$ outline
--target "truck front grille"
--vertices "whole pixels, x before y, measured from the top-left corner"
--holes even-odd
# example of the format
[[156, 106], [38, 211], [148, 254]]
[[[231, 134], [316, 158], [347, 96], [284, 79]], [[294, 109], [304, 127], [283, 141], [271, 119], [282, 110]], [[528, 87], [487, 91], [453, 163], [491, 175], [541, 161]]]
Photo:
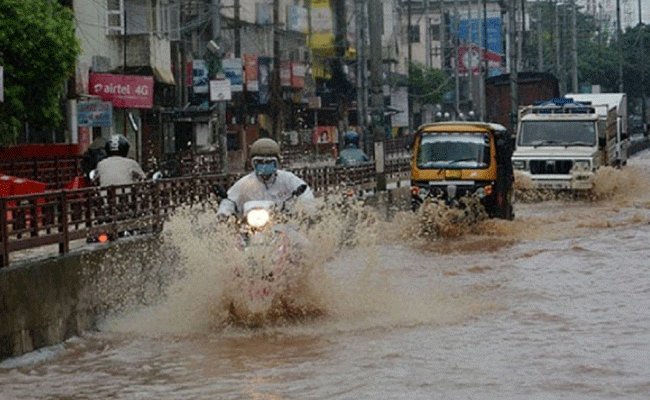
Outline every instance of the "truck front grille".
[[530, 160], [530, 170], [531, 174], [569, 174], [573, 166], [573, 160]]

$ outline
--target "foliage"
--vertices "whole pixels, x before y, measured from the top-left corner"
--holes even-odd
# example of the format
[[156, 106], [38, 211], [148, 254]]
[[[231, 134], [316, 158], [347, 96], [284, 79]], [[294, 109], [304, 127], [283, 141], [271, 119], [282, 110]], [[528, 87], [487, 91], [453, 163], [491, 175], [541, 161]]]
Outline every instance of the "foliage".
[[75, 27], [72, 11], [60, 5], [55, 1], [31, 0], [1, 0], [0, 5], [0, 63], [4, 68], [4, 103], [0, 103], [0, 144], [9, 144], [14, 142], [24, 123], [43, 128], [57, 127], [62, 122], [62, 114], [59, 100], [64, 91], [66, 82], [74, 72], [76, 59], [80, 48], [75, 35]]
[[451, 88], [449, 81], [446, 76], [441, 70], [430, 68], [418, 63], [411, 63], [409, 67], [409, 92], [412, 97], [421, 104], [435, 104], [441, 102], [443, 94]]

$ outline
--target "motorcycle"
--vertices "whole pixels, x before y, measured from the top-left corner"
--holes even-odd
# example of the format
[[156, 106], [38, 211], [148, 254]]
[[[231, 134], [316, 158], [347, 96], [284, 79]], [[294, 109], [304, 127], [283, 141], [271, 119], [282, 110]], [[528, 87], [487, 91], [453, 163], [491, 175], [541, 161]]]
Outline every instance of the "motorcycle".
[[[144, 233], [147, 233], [137, 229], [129, 229], [116, 232], [112, 232], [107, 226], [102, 226], [102, 229], [94, 232], [86, 238], [86, 243], [101, 243], [101, 244], [113, 241], [119, 238], [123, 238], [133, 236]], [[99, 186], [99, 179], [97, 170], [93, 170], [88, 173], [86, 180], [88, 183], [86, 187]], [[163, 174], [159, 171], [155, 171], [149, 178], [151, 182], [156, 182], [163, 178]], [[112, 219], [108, 218], [102, 222], [108, 223], [112, 222]], [[101, 205], [97, 206], [101, 208]]]
[[[307, 240], [289, 221], [288, 214], [290, 210], [288, 206], [290, 202], [306, 191], [308, 185], [301, 185], [286, 199], [280, 203], [270, 200], [258, 200], [248, 201], [244, 204], [241, 218], [234, 219], [237, 236], [237, 245], [244, 255], [243, 262], [233, 267], [233, 292], [227, 304], [230, 321], [250, 326], [257, 326], [265, 321], [300, 317], [318, 312], [314, 310], [309, 310], [303, 305], [297, 305], [295, 293], [300, 287], [305, 271], [302, 265], [302, 251], [307, 244]], [[225, 191], [220, 185], [212, 188], [220, 201], [229, 201]]]

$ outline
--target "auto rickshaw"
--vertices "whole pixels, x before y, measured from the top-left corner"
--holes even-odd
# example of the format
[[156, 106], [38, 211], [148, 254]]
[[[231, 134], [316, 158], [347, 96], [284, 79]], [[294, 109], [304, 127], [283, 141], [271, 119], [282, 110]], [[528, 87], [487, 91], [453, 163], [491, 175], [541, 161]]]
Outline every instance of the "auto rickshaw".
[[426, 198], [441, 199], [448, 205], [457, 205], [463, 196], [476, 196], [484, 207], [489, 217], [512, 220], [514, 216], [513, 206], [514, 192], [513, 186], [514, 176], [511, 160], [514, 144], [513, 138], [502, 125], [482, 122], [447, 121], [421, 125], [415, 135], [412, 147], [411, 182], [412, 208], [416, 211]]

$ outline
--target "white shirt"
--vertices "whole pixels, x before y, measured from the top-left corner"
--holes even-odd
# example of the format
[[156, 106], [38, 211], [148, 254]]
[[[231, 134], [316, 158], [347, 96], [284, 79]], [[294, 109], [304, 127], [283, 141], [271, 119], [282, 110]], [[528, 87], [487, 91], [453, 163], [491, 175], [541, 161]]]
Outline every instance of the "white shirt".
[[[291, 172], [282, 170], [277, 170], [275, 179], [266, 184], [253, 172], [239, 179], [227, 192], [227, 199], [223, 199], [220, 204], [217, 215], [231, 215], [236, 213], [241, 216], [244, 204], [248, 201], [255, 200], [270, 200], [275, 202], [280, 207], [284, 201], [289, 200], [296, 189], [301, 185], [306, 184], [303, 180]], [[314, 196], [312, 190], [309, 187], [296, 199], [307, 207], [313, 206]]]
[[100, 186], [120, 185], [131, 184], [136, 182], [145, 178], [145, 174], [139, 164], [135, 160], [119, 156], [110, 156], [100, 161], [97, 165], [97, 169]]

